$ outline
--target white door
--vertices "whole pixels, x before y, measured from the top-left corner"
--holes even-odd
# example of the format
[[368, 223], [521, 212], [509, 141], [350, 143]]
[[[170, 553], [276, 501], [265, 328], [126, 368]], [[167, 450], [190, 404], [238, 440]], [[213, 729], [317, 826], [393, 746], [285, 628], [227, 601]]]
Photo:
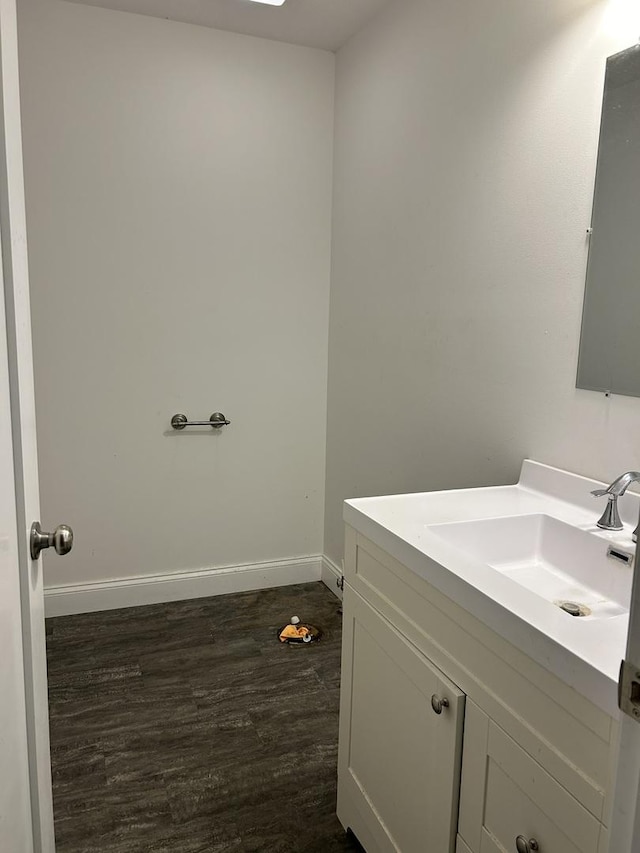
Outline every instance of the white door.
[[3, 404], [0, 414], [0, 698], [0, 849], [20, 853], [32, 851], [31, 814], [29, 781], [20, 599], [19, 568], [10, 409], [7, 404], [9, 399], [9, 383], [4, 300], [0, 305], [0, 394]]
[[[640, 723], [623, 714], [622, 720], [616, 784], [614, 798], [609, 853], [640, 853]], [[638, 555], [640, 544], [637, 550], [635, 565], [626, 659], [640, 666], [640, 577]], [[640, 696], [637, 704], [640, 711]], [[640, 691], [640, 679], [637, 683]]]
[[39, 504], [25, 217], [19, 97], [16, 16], [15, 0], [0, 0], [0, 235], [2, 254], [1, 272], [3, 295], [0, 328], [0, 392], [3, 403], [0, 421], [0, 841], [0, 851], [50, 853], [55, 850], [50, 769], [43, 588], [41, 560], [29, 559], [29, 531], [32, 522], [39, 519]]

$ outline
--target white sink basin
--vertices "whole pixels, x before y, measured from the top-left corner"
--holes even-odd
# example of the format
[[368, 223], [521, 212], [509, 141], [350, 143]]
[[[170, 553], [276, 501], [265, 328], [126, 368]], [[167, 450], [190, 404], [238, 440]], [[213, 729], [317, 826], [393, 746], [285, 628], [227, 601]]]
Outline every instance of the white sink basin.
[[567, 617], [582, 621], [608, 618], [628, 613], [633, 573], [632, 560], [624, 562], [629, 553], [615, 546], [611, 555], [611, 543], [601, 536], [585, 531], [547, 515], [535, 514], [453, 522], [428, 525], [428, 530], [462, 552], [484, 563], [544, 599], [560, 607], [567, 603], [579, 605], [581, 619], [565, 610]]

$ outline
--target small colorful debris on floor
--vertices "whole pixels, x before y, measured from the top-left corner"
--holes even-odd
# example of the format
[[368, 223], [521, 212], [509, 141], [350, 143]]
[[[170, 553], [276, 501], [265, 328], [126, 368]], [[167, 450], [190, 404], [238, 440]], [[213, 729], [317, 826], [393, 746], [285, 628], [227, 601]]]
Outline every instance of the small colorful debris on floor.
[[301, 622], [298, 616], [293, 616], [288, 624], [278, 631], [278, 636], [281, 643], [303, 643], [307, 644], [320, 639], [323, 633], [317, 627]]

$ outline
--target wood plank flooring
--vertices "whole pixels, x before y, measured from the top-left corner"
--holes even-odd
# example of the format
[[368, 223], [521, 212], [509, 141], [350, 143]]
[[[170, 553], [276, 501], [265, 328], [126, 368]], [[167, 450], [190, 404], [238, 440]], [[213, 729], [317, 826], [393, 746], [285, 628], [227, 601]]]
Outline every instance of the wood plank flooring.
[[[289, 587], [47, 620], [51, 736], [57, 853], [332, 853], [361, 850], [356, 841], [344, 833], [335, 815], [337, 740], [341, 626], [338, 599], [320, 582]], [[323, 628], [324, 639], [307, 647], [279, 644], [275, 631], [295, 614]]]

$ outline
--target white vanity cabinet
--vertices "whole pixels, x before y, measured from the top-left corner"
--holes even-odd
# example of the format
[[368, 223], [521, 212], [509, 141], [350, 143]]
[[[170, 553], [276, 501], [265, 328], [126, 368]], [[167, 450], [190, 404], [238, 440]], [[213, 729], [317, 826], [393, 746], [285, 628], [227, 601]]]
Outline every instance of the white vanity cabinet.
[[606, 853], [606, 831], [617, 722], [528, 656], [359, 533], [348, 527], [346, 538], [342, 690], [338, 779], [338, 815], [344, 827], [352, 829], [369, 853]]

